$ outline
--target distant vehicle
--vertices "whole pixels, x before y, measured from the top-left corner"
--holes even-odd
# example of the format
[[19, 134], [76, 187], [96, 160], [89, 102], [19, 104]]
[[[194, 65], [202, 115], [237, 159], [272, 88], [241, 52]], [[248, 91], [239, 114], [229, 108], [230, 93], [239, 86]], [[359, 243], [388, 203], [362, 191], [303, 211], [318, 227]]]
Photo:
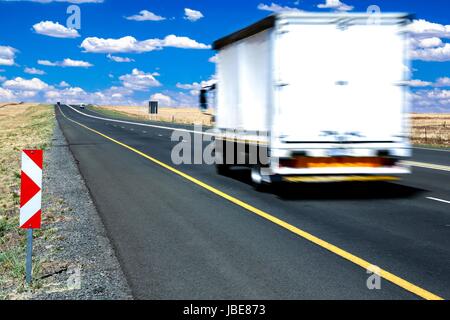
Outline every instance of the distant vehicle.
[[[299, 182], [321, 182], [394, 180], [402, 175], [410, 173], [410, 168], [399, 161], [411, 156], [409, 133], [409, 106], [407, 100], [409, 73], [407, 26], [412, 18], [409, 14], [395, 13], [380, 14], [374, 24], [372, 15], [355, 13], [283, 13], [270, 16], [250, 26], [214, 42], [214, 49], [218, 51], [216, 100], [216, 156], [219, 162], [216, 166], [219, 173], [226, 173], [231, 166], [239, 165], [237, 159], [245, 159], [244, 165], [252, 167], [251, 177], [256, 186], [276, 181]], [[202, 110], [207, 108], [206, 89], [201, 92], [200, 102]], [[260, 151], [256, 163], [250, 163], [251, 149]]]
[[80, 109], [85, 109], [86, 108], [86, 104], [83, 103], [79, 105]]

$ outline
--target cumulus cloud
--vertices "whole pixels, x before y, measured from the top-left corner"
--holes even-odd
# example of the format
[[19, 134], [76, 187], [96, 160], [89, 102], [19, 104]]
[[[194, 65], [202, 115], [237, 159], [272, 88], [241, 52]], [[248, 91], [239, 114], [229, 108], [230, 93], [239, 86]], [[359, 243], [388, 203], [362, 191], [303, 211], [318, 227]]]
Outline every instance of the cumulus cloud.
[[218, 61], [218, 56], [217, 54], [213, 56], [208, 59], [209, 62], [213, 63], [217, 63]]
[[418, 112], [441, 112], [450, 113], [450, 90], [438, 89], [436, 88], [431, 90], [421, 90], [417, 91], [412, 94], [412, 99], [413, 111]]
[[70, 86], [69, 83], [68, 83], [65, 81], [61, 81], [58, 85], [58, 86], [63, 87], [69, 87]]
[[153, 101], [158, 101], [158, 102], [161, 106], [168, 107], [173, 106], [173, 101], [171, 97], [162, 93], [156, 93], [152, 95], [151, 94], [150, 100]]
[[109, 54], [106, 56], [111, 60], [119, 63], [123, 63], [134, 62], [134, 59], [133, 59], [126, 57], [122, 57], [116, 56]]
[[15, 55], [17, 51], [18, 50], [14, 48], [9, 46], [0, 46], [0, 65], [4, 65], [11, 66], [15, 64]]
[[303, 11], [301, 10], [300, 9], [287, 6], [282, 6], [273, 2], [269, 5], [261, 3], [256, 7], [260, 10], [278, 13], [281, 12], [299, 12]]
[[196, 96], [199, 94], [199, 90], [203, 87], [210, 86], [217, 82], [213, 75], [209, 80], [199, 82], [194, 82], [190, 84], [186, 84], [178, 83], [176, 85], [177, 88], [185, 90], [189, 90], [189, 92], [192, 96]]
[[86, 68], [94, 66], [90, 63], [85, 61], [79, 60], [75, 60], [68, 58], [67, 58], [62, 61], [58, 61], [54, 62], [47, 60], [38, 60], [38, 64], [46, 66], [59, 67], [81, 67]]
[[413, 59], [427, 61], [437, 61], [441, 62], [446, 61], [450, 61], [450, 43], [446, 43], [441, 46], [437, 47], [425, 48], [419, 48], [421, 47], [414, 48], [411, 52], [411, 58]]
[[16, 99], [16, 97], [12, 91], [8, 89], [5, 89], [0, 87], [0, 101], [4, 102], [8, 102], [12, 101]]
[[39, 69], [26, 67], [24, 70], [25, 73], [37, 75], [44, 75], [45, 73], [44, 71]]
[[37, 78], [33, 78], [28, 80], [20, 77], [16, 77], [15, 79], [8, 80], [3, 83], [1, 87], [12, 90], [31, 91], [41, 91], [45, 89], [49, 88], [49, 85], [46, 83]]
[[440, 77], [442, 78], [438, 78], [435, 84], [435, 86], [440, 87], [450, 87], [450, 78], [448, 77]]
[[204, 17], [204, 15], [199, 11], [187, 8], [185, 8], [184, 11], [185, 14], [184, 19], [188, 20], [192, 22], [194, 22]]
[[448, 77], [440, 77], [434, 82], [429, 81], [425, 81], [416, 79], [417, 80], [412, 80], [408, 81], [408, 85], [412, 87], [450, 87], [450, 78]]
[[141, 21], [161, 21], [166, 19], [167, 18], [154, 14], [154, 13], [147, 10], [141, 10], [139, 13], [139, 14], [126, 17], [124, 17], [128, 20]]
[[450, 38], [450, 25], [444, 25], [436, 23], [433, 23], [423, 19], [419, 19], [413, 21], [408, 27], [410, 31], [417, 37], [429, 37]]
[[89, 103], [101, 105], [134, 105], [138, 102], [132, 99], [131, 95], [133, 91], [126, 88], [113, 86], [104, 90], [100, 90], [92, 92], [86, 91], [79, 87], [69, 87], [61, 89], [52, 88], [44, 93], [43, 100], [52, 104], [56, 101], [61, 101], [68, 104]]
[[57, 22], [47, 21], [43, 21], [33, 25], [33, 28], [36, 33], [52, 37], [63, 38], [76, 38], [80, 36], [77, 30], [72, 28], [68, 28], [62, 25]]
[[425, 61], [436, 61], [441, 62], [446, 61], [450, 61], [450, 43], [446, 43], [441, 39], [450, 39], [450, 25], [445, 25], [434, 23], [422, 19], [418, 19], [408, 26], [412, 36], [411, 45], [411, 58], [413, 59]]
[[152, 87], [158, 87], [162, 84], [156, 79], [155, 79], [154, 75], [150, 73], [146, 73], [135, 68], [133, 69], [131, 74], [122, 75], [118, 78], [121, 80], [124, 87], [134, 91], [145, 91]]
[[425, 81], [419, 80], [410, 80], [409, 82], [408, 80], [408, 85], [412, 87], [427, 87], [432, 85], [432, 82]]
[[167, 36], [163, 39], [150, 39], [139, 41], [135, 38], [131, 36], [128, 36], [117, 39], [106, 39], [95, 37], [89, 37], [83, 40], [81, 46], [85, 52], [98, 53], [121, 53], [130, 52], [137, 53], [148, 52], [156, 50], [160, 50], [164, 47], [172, 47], [190, 49], [209, 49], [210, 46], [196, 41], [187, 37], [177, 36], [172, 34]]
[[339, 0], [326, 0], [326, 3], [324, 4], [318, 4], [317, 7], [323, 9], [332, 9], [338, 11], [349, 11], [353, 10], [353, 6], [350, 6], [344, 3]]

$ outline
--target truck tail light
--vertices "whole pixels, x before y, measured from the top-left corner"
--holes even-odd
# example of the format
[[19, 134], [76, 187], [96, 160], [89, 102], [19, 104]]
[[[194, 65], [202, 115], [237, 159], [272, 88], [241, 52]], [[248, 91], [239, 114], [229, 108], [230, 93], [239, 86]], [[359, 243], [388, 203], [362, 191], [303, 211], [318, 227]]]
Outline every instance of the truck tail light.
[[309, 157], [299, 156], [294, 158], [284, 159], [279, 159], [279, 167], [298, 168], [312, 168], [335, 167], [372, 167], [370, 168], [379, 167], [387, 167], [395, 165], [396, 160], [391, 158], [375, 157]]

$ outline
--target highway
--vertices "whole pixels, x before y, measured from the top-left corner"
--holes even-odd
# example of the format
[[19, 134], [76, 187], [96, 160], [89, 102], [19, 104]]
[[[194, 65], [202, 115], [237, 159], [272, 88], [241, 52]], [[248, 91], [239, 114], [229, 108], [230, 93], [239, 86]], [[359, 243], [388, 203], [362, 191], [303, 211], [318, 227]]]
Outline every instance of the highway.
[[[56, 116], [93, 198], [133, 293], [135, 299], [427, 299], [450, 299], [450, 152], [428, 149], [414, 149], [413, 174], [396, 183], [381, 182], [365, 184], [293, 185], [280, 187], [272, 192], [258, 192], [252, 188], [248, 169], [235, 170], [229, 177], [219, 176], [212, 165], [173, 165], [170, 157], [173, 146], [170, 127], [191, 130], [190, 126], [154, 123], [152, 127], [94, 117], [106, 117], [88, 110], [81, 110], [64, 105], [56, 109]], [[367, 280], [371, 275], [364, 267], [368, 262], [382, 269], [381, 289], [368, 290]]]

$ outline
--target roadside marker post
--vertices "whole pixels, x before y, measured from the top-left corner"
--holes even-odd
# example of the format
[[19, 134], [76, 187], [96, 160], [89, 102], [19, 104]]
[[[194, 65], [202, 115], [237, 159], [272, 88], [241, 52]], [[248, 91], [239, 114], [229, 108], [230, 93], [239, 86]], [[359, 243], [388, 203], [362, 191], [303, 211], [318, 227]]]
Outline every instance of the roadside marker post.
[[27, 229], [27, 235], [26, 276], [26, 282], [31, 285], [32, 275], [32, 251], [33, 229], [39, 229], [41, 225], [41, 212], [42, 188], [43, 150], [22, 150], [21, 178], [20, 209], [20, 228]]

